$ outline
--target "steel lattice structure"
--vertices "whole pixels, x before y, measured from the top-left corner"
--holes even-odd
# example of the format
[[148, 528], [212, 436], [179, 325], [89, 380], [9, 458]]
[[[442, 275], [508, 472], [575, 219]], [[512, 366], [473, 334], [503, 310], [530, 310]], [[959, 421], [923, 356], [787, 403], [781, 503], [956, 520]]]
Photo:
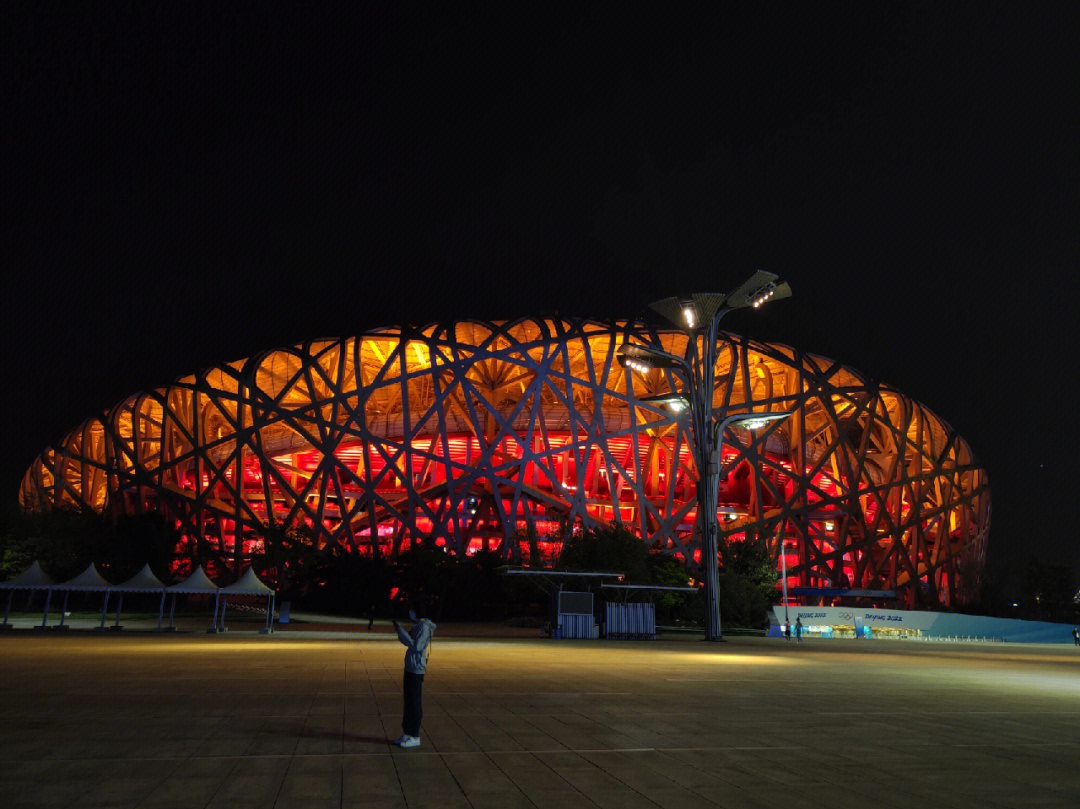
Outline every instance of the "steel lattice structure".
[[[531, 524], [547, 553], [556, 553], [566, 526], [621, 523], [661, 551], [688, 560], [699, 558], [692, 435], [678, 417], [639, 399], [673, 390], [671, 372], [623, 370], [614, 355], [625, 339], [642, 338], [682, 356], [687, 336], [638, 323], [559, 319], [523, 319], [511, 322], [474, 321], [374, 330], [355, 338], [311, 342], [259, 354], [133, 396], [76, 428], [32, 463], [20, 487], [20, 502], [30, 510], [77, 506], [128, 514], [156, 508], [174, 520], [184, 539], [179, 556], [238, 571], [260, 546], [266, 524], [313, 527], [319, 543], [343, 543], [357, 552], [395, 554], [414, 541], [433, 541], [461, 554], [489, 547], [513, 562], [522, 557], [521, 531]], [[976, 598], [991, 513], [987, 477], [965, 442], [941, 419], [900, 392], [825, 358], [723, 332], [716, 367], [714, 408], [718, 418], [743, 411], [795, 411], [791, 417], [756, 432], [727, 434], [718, 501], [724, 542], [741, 541], [750, 532], [766, 537], [777, 560], [783, 547], [791, 586], [898, 589], [907, 605], [944, 606]]]

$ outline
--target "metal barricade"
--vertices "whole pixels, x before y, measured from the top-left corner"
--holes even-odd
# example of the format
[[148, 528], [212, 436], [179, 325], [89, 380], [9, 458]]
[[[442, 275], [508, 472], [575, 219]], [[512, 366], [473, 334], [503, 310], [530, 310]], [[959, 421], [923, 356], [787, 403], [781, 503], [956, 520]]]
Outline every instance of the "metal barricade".
[[605, 636], [610, 639], [656, 639], [655, 603], [631, 603], [605, 602]]
[[558, 617], [560, 633], [563, 639], [594, 639], [598, 637], [598, 628], [592, 614], [561, 613]]

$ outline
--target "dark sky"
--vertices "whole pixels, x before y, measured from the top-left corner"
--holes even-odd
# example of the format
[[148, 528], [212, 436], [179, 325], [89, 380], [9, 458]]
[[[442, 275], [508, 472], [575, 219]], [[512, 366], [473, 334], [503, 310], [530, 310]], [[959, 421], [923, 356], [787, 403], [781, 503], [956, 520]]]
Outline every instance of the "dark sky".
[[567, 315], [636, 317], [656, 297], [705, 290], [725, 291], [758, 267], [790, 281], [795, 296], [760, 312], [731, 314], [725, 328], [833, 357], [912, 395], [960, 431], [989, 471], [994, 505], [990, 561], [1000, 567], [1025, 553], [1080, 564], [1070, 510], [1078, 434], [1072, 406], [1078, 329], [1072, 280], [1077, 262], [1079, 93], [1074, 20], [980, 7], [971, 14], [912, 4], [749, 5], [709, 17], [598, 11], [426, 12], [369, 4], [348, 18], [301, 3], [214, 4], [212, 12], [153, 4], [17, 3], [5, 6], [2, 85], [3, 295], [5, 459], [0, 496], [14, 498], [19, 479], [35, 455], [93, 412], [188, 372], [309, 337], [348, 336], [373, 326], [469, 317], [502, 319], [554, 310]]

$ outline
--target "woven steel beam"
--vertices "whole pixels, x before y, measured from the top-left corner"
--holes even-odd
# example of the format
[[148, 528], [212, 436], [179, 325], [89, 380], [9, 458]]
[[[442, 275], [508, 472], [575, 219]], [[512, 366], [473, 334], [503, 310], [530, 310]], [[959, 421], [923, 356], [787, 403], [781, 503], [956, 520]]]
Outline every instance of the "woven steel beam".
[[[617, 523], [635, 530], [650, 547], [694, 565], [700, 557], [693, 436], [674, 416], [642, 399], [674, 390], [671, 370], [631, 372], [615, 362], [619, 345], [632, 338], [683, 356], [687, 335], [638, 323], [528, 318], [509, 322], [465, 321], [417, 328], [376, 330], [353, 338], [312, 342], [270, 351], [176, 380], [170, 387], [137, 394], [81, 424], [41, 454], [26, 472], [18, 495], [25, 509], [75, 507], [118, 513], [157, 509], [172, 519], [184, 538], [175, 565], [202, 564], [239, 571], [258, 550], [266, 525], [309, 526], [320, 545], [339, 542], [355, 553], [393, 553], [416, 542], [433, 542], [461, 555], [489, 546], [508, 561], [529, 557], [515, 538], [531, 520], [548, 557], [557, 556], [566, 526]], [[776, 560], [786, 539], [789, 585], [899, 590], [906, 606], [951, 606], [976, 599], [990, 522], [988, 478], [965, 442], [942, 420], [900, 392], [828, 359], [724, 333], [717, 351], [712, 407], [717, 420], [742, 411], [794, 411], [777, 430], [727, 434], [718, 501], [723, 542], [740, 542], [750, 533], [767, 537]], [[482, 503], [482, 513], [469, 513], [470, 502]]]

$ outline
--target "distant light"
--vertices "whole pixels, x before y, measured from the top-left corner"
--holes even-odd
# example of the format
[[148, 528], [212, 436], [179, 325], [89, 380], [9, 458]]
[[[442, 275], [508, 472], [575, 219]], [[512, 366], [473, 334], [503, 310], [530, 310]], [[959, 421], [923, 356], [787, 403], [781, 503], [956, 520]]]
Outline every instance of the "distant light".
[[741, 422], [742, 426], [749, 430], [756, 430], [768, 424], [770, 420], [766, 419], [754, 419]]
[[693, 307], [689, 305], [684, 305], [682, 312], [688, 328], [695, 328], [695, 312]]
[[834, 530], [835, 524], [833, 521], [827, 521], [823, 524], [826, 531], [830, 531]]
[[790, 412], [766, 412], [758, 414], [751, 413], [743, 415], [729, 417], [730, 421], [747, 430], [756, 430], [770, 423], [785, 419], [792, 415]]
[[667, 403], [670, 410], [677, 413], [682, 412], [688, 407], [686, 400], [676, 398]]

